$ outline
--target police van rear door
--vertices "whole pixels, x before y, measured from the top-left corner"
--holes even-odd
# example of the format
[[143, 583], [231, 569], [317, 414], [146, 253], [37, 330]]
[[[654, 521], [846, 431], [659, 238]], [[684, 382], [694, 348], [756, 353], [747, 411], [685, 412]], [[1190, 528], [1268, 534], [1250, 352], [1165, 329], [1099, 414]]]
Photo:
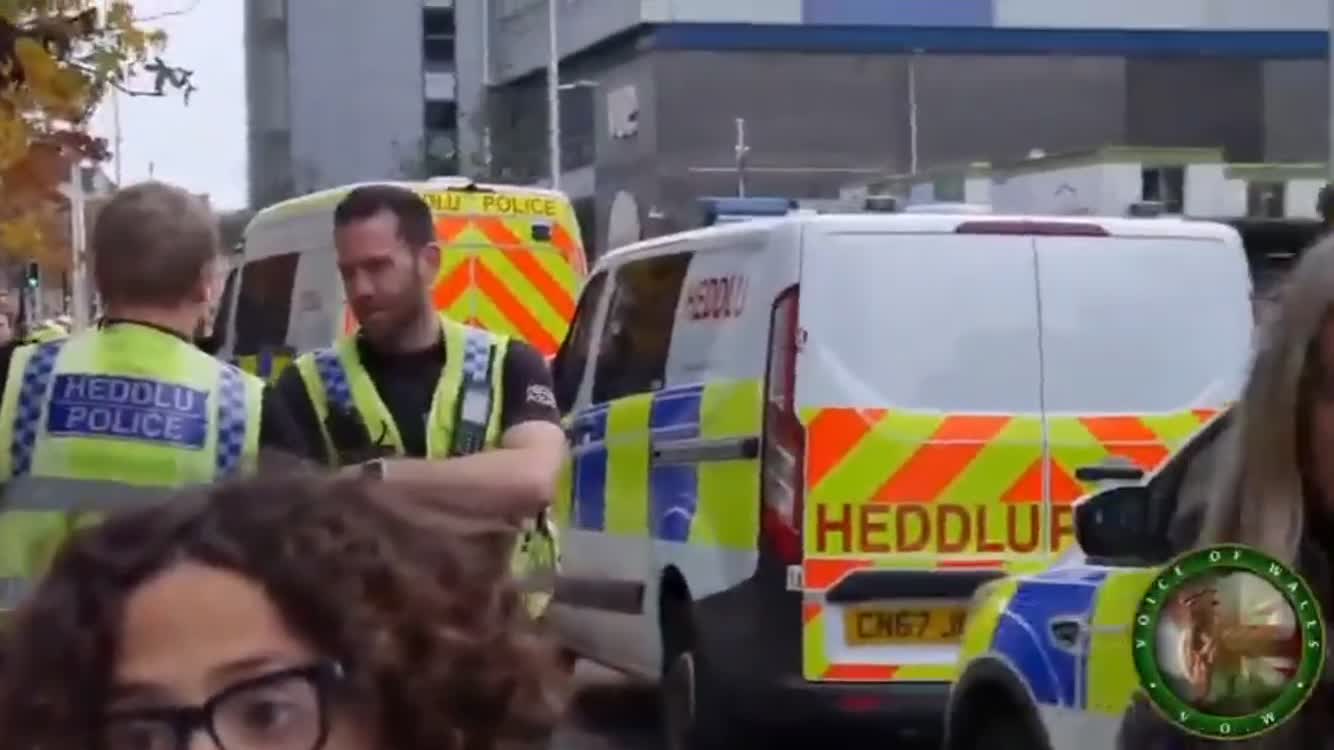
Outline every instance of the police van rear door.
[[942, 681], [952, 678], [966, 601], [979, 582], [1043, 553], [1048, 508], [1039, 498], [1018, 498], [1031, 486], [1041, 487], [1042, 440], [1036, 270], [1031, 237], [957, 232], [967, 217], [930, 215], [822, 216], [808, 224], [803, 244], [795, 397], [805, 432], [805, 476], [796, 514], [803, 518], [801, 579], [804, 592], [804, 675], [811, 681]]

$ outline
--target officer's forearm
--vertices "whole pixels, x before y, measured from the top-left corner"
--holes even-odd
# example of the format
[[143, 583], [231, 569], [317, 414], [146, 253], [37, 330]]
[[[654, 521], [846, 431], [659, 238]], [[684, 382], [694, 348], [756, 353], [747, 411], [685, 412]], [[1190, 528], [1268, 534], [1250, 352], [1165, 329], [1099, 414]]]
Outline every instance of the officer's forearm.
[[459, 458], [430, 460], [405, 458], [387, 459], [385, 470], [386, 479], [429, 486], [432, 490], [427, 494], [440, 504], [442, 510], [482, 517], [530, 518], [550, 505], [554, 492], [555, 476], [544, 467], [545, 462], [535, 457], [527, 449], [497, 449]]

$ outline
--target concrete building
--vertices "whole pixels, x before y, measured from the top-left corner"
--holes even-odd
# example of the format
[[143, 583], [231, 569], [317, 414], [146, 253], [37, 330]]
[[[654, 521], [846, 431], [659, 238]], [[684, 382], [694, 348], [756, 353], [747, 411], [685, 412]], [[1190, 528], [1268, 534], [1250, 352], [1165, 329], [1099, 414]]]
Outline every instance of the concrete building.
[[829, 195], [861, 174], [925, 170], [937, 165], [1022, 156], [1037, 148], [1053, 153], [1113, 145], [1221, 148], [1231, 162], [1320, 162], [1328, 151], [1329, 0], [1289, 0], [1268, 4], [1245, 0], [876, 0], [476, 0], [458, 5], [458, 96], [464, 169], [513, 181], [541, 180], [547, 171], [545, 83], [548, 2], [558, 2], [562, 92], [564, 188], [575, 198], [594, 250], [686, 224], [697, 196], [736, 194], [736, 118], [745, 120], [748, 193], [801, 197]]
[[374, 3], [349, 0], [245, 0], [250, 193], [252, 206], [260, 207], [293, 195], [354, 181], [455, 173], [457, 167], [457, 116], [454, 61], [454, 0], [382, 0]]

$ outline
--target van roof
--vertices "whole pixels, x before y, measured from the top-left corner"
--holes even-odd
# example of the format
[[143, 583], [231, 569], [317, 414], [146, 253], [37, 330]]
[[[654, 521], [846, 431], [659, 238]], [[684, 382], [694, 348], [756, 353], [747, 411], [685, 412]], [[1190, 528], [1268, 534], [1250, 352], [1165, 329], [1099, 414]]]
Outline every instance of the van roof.
[[418, 181], [399, 181], [391, 180], [358, 182], [326, 189], [278, 202], [257, 212], [246, 227], [247, 233], [255, 226], [297, 213], [322, 208], [331, 208], [349, 192], [359, 187], [370, 185], [390, 185], [407, 188], [419, 192], [442, 191], [470, 186], [499, 193], [521, 193], [527, 195], [542, 196], [567, 200], [567, 196], [562, 192], [545, 188], [503, 184], [477, 182], [465, 177], [450, 176]]
[[906, 213], [815, 214], [794, 213], [782, 217], [756, 219], [730, 224], [707, 227], [645, 240], [612, 250], [598, 260], [597, 267], [618, 263], [634, 256], [660, 253], [676, 246], [683, 251], [706, 240], [766, 234], [779, 228], [795, 225], [818, 227], [830, 232], [952, 233], [965, 223], [984, 223], [989, 224], [1022, 223], [1060, 225], [1094, 225], [1113, 236], [1209, 238], [1240, 243], [1238, 232], [1224, 223], [1167, 217], [1142, 218], [1054, 215], [1025, 215]]

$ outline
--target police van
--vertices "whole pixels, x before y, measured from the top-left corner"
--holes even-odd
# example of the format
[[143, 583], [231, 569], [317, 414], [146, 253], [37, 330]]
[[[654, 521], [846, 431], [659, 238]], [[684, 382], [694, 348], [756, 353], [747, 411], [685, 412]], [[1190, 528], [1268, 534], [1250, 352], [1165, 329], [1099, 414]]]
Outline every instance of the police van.
[[1231, 415], [1225, 412], [1212, 420], [1145, 483], [1108, 488], [1081, 501], [1076, 507], [1077, 546], [1049, 570], [990, 581], [975, 592], [961, 649], [959, 673], [946, 711], [946, 750], [979, 750], [1001, 746], [1041, 750], [1116, 750], [1124, 721], [1140, 684], [1132, 653], [1132, 622], [1143, 597], [1166, 563], [1192, 546], [1194, 540], [1172, 532], [1199, 524], [1221, 461], [1226, 460]]
[[1221, 224], [1164, 219], [1046, 218], [948, 214], [801, 214], [690, 231], [621, 248], [600, 260], [583, 288], [569, 335], [552, 363], [559, 399], [566, 416], [573, 457], [556, 507], [563, 534], [563, 574], [590, 584], [557, 597], [551, 616], [572, 650], [628, 672], [659, 680], [667, 732], [677, 747], [724, 746], [740, 726], [797, 724], [832, 715], [842, 722], [891, 720], [904, 731], [938, 732], [960, 650], [968, 604], [981, 583], [1044, 569], [1073, 545], [1072, 501], [1105, 483], [1136, 483], [1200, 429], [1237, 391], [1248, 358], [1251, 317], [1247, 263], [1236, 231]]
[[[578, 223], [570, 200], [561, 192], [520, 186], [477, 183], [462, 177], [440, 177], [428, 181], [392, 183], [418, 192], [431, 208], [442, 253], [440, 272], [431, 289], [434, 305], [452, 319], [526, 341], [545, 355], [552, 355], [567, 332], [578, 286], [586, 271], [586, 258]], [[348, 185], [294, 198], [260, 210], [245, 229], [243, 247], [227, 279], [217, 323], [217, 354], [268, 380], [274, 380], [296, 354], [330, 345], [338, 336], [356, 329], [335, 261], [333, 245], [333, 213], [338, 202], [357, 185]]]

